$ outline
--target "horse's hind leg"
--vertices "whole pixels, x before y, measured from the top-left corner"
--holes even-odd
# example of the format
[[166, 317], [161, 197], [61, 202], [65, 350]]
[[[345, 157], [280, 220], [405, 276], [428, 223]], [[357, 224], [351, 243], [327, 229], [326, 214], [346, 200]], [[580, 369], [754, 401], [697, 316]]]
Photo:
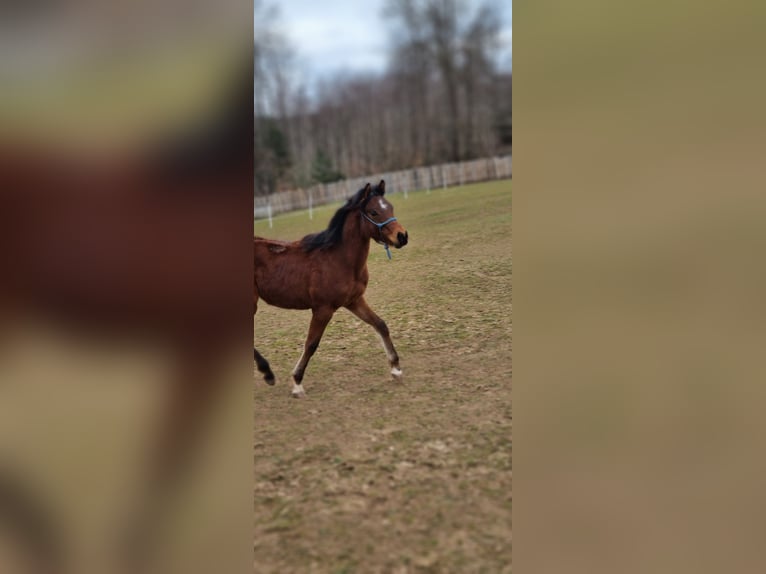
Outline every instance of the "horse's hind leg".
[[391, 374], [394, 379], [398, 381], [402, 381], [403, 374], [399, 364], [399, 358], [390, 336], [389, 330], [386, 324], [369, 306], [362, 296], [352, 304], [346, 307], [353, 313], [363, 321], [373, 327], [380, 337], [388, 359], [391, 370]]
[[148, 568], [155, 558], [163, 528], [162, 523], [175, 500], [173, 496], [196, 454], [221, 394], [223, 386], [219, 376], [221, 353], [214, 344], [200, 340], [195, 343], [191, 341], [185, 352], [179, 355], [178, 369], [167, 389], [167, 394], [163, 397], [162, 414], [157, 432], [149, 449], [143, 492], [131, 509], [132, 515], [126, 524], [117, 559], [122, 562], [120, 571], [132, 574], [154, 571]]
[[[254, 347], [254, 357], [258, 370], [263, 374], [265, 382], [270, 385], [275, 385], [275, 377], [268, 362]], [[254, 299], [254, 316], [257, 311], [258, 293], [257, 286], [255, 286]]]
[[267, 360], [254, 348], [254, 357], [258, 370], [264, 375], [264, 379], [267, 384], [271, 385], [275, 385], [275, 377], [273, 373]]
[[293, 371], [294, 384], [291, 393], [294, 398], [300, 398], [306, 395], [302, 385], [302, 382], [306, 367], [310, 359], [316, 351], [322, 336], [326, 327], [334, 313], [334, 309], [330, 308], [321, 308], [313, 310], [312, 319], [310, 325], [309, 332], [304, 346], [304, 350], [300, 358]]

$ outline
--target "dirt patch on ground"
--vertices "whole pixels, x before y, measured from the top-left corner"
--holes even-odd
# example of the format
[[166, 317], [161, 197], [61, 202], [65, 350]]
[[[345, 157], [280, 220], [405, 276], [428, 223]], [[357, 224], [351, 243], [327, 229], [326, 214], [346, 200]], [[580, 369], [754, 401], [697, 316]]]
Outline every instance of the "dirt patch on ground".
[[[289, 398], [290, 372], [300, 353], [311, 314], [277, 309], [260, 304], [255, 323], [256, 345], [271, 363], [278, 380], [276, 387], [266, 387], [255, 369], [255, 572], [318, 573], [511, 572], [511, 183], [504, 181], [433, 192], [391, 196], [398, 217], [410, 233], [411, 243], [387, 262], [383, 250], [372, 246], [367, 300], [388, 323], [404, 369], [404, 384], [395, 384], [390, 378], [383, 350], [373, 330], [342, 309], [335, 315], [303, 379], [308, 396], [303, 401]], [[260, 221], [255, 234], [289, 240], [323, 227], [334, 209], [315, 210], [315, 220], [292, 214], [275, 220], [273, 230]]]

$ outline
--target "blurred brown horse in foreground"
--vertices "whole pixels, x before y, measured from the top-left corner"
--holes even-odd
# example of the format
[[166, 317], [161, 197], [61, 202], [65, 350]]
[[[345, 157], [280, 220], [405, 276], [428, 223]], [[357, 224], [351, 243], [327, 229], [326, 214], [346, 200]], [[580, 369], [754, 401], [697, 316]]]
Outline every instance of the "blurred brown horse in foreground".
[[[383, 244], [390, 258], [389, 245], [399, 249], [408, 243], [408, 233], [395, 217], [393, 205], [384, 198], [386, 182], [382, 181], [373, 188], [369, 183], [350, 198], [333, 216], [327, 229], [292, 243], [277, 241], [256, 237], [254, 241], [254, 292], [255, 310], [259, 298], [274, 306], [290, 309], [312, 309], [312, 317], [303, 353], [293, 371], [292, 397], [299, 398], [305, 396], [302, 382], [308, 362], [317, 349], [325, 329], [334, 314], [340, 307], [344, 307], [375, 329], [381, 339], [388, 358], [392, 376], [397, 380], [403, 378], [398, 355], [391, 340], [387, 325], [369, 306], [364, 298], [369, 276], [367, 262], [371, 240]], [[267, 383], [273, 385], [275, 380], [268, 361], [254, 348], [254, 357], [259, 370]]]
[[[126, 558], [140, 560], [162, 510], [185, 466], [220, 390], [219, 370], [225, 357], [238, 348], [247, 354], [252, 340], [251, 262], [253, 145], [251, 76], [240, 97], [209, 130], [201, 129], [196, 139], [187, 136], [137, 152], [73, 152], [57, 146], [0, 144], [0, 341], [15, 319], [43, 318], [98, 337], [129, 337], [171, 349], [177, 368], [164, 399], [164, 412], [144, 471], [147, 493], [127, 536], [131, 546], [124, 549]], [[24, 534], [48, 573], [64, 571], [53, 532], [20, 479], [0, 475], [0, 523], [12, 521], [11, 528], [27, 528]], [[134, 563], [124, 568], [139, 573], [144, 566]]]

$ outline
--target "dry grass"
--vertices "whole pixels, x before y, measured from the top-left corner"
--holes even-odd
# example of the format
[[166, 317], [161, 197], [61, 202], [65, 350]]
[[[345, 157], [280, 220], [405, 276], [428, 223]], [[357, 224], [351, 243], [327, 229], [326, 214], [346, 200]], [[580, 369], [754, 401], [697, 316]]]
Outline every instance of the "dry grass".
[[[278, 379], [277, 387], [267, 387], [255, 372], [255, 572], [403, 573], [416, 572], [511, 572], [511, 182], [501, 181], [450, 189], [391, 196], [398, 218], [409, 231], [412, 242], [387, 262], [383, 250], [373, 245], [369, 263], [371, 279], [366, 296], [372, 307], [388, 322], [406, 378], [402, 386], [390, 380], [384, 353], [373, 331], [346, 311], [338, 311], [303, 379], [309, 397], [301, 401], [289, 399], [290, 372], [300, 353], [311, 314], [259, 306], [254, 332], [258, 347], [270, 361]], [[275, 218], [273, 230], [263, 221], [256, 222], [255, 234], [291, 240], [324, 226], [336, 205], [315, 210], [313, 222], [304, 212]]]

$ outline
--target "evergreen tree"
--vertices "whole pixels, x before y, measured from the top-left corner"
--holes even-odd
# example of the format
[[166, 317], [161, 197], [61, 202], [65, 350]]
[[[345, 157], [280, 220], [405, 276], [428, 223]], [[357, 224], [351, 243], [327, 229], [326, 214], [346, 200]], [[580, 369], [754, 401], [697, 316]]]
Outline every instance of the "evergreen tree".
[[312, 165], [312, 176], [313, 180], [319, 183], [331, 183], [343, 179], [344, 175], [335, 169], [329, 156], [321, 149], [319, 149]]

